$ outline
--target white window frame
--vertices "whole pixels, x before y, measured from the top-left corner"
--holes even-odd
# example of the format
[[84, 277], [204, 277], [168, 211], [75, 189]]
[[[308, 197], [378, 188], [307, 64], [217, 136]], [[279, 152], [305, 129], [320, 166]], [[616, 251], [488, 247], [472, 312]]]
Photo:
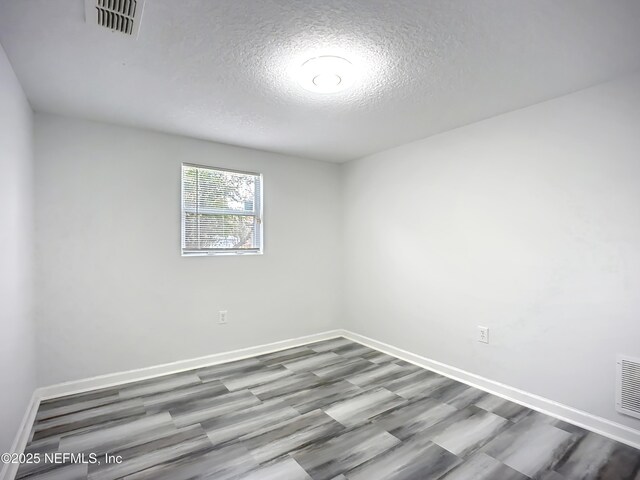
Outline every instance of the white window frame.
[[[180, 175], [181, 207], [181, 255], [190, 257], [197, 256], [217, 256], [240, 255], [262, 255], [264, 250], [263, 231], [264, 220], [263, 217], [263, 176], [259, 173], [238, 170], [183, 162], [181, 165]], [[256, 185], [255, 201], [254, 228], [257, 247], [250, 249], [210, 249], [194, 250], [185, 248], [185, 218], [184, 195], [184, 181], [183, 177], [184, 167], [188, 167], [255, 176], [257, 178]], [[220, 214], [235, 214], [245, 216], [250, 216], [246, 212], [224, 209], [217, 209], [209, 213]]]

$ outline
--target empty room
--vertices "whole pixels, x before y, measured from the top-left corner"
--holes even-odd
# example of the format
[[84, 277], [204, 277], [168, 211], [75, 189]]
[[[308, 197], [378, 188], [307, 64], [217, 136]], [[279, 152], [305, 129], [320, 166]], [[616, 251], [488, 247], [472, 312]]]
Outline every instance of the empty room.
[[0, 0], [0, 480], [640, 480], [640, 0]]

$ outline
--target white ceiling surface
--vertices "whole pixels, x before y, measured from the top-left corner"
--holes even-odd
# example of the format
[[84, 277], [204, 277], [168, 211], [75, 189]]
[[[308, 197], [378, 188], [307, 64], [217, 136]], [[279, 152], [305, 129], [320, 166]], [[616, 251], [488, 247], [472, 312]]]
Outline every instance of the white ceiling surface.
[[[640, 69], [640, 0], [485, 0], [346, 1], [270, 0], [147, 0], [137, 41], [85, 24], [83, 0], [0, 0], [0, 39], [35, 110], [51, 112], [169, 132], [216, 141], [332, 161], [348, 160], [586, 87]], [[329, 96], [303, 90], [292, 77], [305, 59], [324, 54], [341, 55], [354, 63], [360, 75], [350, 90]]]

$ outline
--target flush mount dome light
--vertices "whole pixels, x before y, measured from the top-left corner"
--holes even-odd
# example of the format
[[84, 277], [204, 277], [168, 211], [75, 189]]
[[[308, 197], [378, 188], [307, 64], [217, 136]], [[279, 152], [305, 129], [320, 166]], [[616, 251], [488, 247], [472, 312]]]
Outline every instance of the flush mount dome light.
[[299, 82], [302, 87], [310, 91], [320, 93], [334, 93], [348, 88], [353, 82], [353, 65], [347, 60], [341, 57], [333, 56], [321, 56], [310, 59], [301, 65], [299, 78]]

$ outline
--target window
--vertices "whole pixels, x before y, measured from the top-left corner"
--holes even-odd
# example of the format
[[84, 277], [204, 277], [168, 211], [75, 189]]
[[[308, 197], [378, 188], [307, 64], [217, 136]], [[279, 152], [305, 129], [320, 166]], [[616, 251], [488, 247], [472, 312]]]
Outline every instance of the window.
[[261, 217], [262, 179], [260, 174], [235, 171], [182, 164], [182, 255], [189, 255], [262, 253], [262, 221]]

